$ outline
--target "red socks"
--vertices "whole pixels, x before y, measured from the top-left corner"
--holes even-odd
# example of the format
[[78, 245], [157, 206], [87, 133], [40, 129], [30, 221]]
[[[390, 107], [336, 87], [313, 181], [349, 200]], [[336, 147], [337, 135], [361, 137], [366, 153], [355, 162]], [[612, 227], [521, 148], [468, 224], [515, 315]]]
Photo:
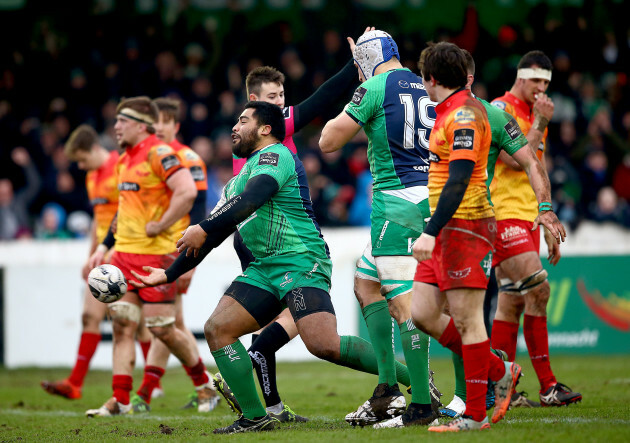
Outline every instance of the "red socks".
[[456, 354], [463, 357], [462, 350], [462, 342], [461, 337], [459, 333], [454, 324], [454, 320], [451, 318], [446, 328], [442, 333], [438, 341], [441, 345], [449, 349]]
[[506, 352], [508, 356], [508, 361], [515, 361], [519, 324], [495, 319], [492, 324], [491, 345], [493, 349], [502, 350]]
[[132, 376], [124, 375], [113, 375], [112, 385], [113, 391], [113, 395], [119, 403], [127, 405], [130, 401], [130, 393], [132, 389]]
[[68, 379], [71, 384], [77, 387], [82, 387], [84, 379], [89, 367], [90, 362], [101, 339], [101, 335], [93, 333], [83, 332], [80, 339], [80, 342], [75, 365]]
[[476, 421], [481, 421], [486, 417], [485, 400], [487, 388], [490, 354], [490, 343], [487, 339], [486, 341], [462, 346], [466, 384], [466, 409], [465, 414], [470, 416]]
[[145, 366], [143, 382], [139, 389], [138, 388], [137, 394], [141, 397], [148, 403], [150, 403], [153, 390], [159, 386], [160, 380], [165, 373], [165, 369], [155, 366], [151, 366], [147, 365], [149, 366]]
[[525, 314], [523, 326], [525, 340], [527, 345], [533, 367], [538, 377], [541, 387], [541, 392], [545, 392], [549, 387], [556, 384], [557, 382], [551, 369], [549, 357], [547, 321], [547, 316], [533, 316]]
[[194, 386], [200, 386], [209, 382], [209, 378], [206, 372], [206, 369], [200, 357], [198, 363], [194, 366], [190, 367], [183, 365], [184, 369], [185, 369], [187, 374], [189, 375], [193, 382]]

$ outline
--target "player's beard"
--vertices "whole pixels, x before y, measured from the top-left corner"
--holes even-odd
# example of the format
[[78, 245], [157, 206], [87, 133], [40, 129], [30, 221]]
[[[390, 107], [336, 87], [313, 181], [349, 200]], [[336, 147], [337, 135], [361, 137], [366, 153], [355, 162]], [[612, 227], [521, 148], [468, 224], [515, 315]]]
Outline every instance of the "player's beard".
[[257, 133], [254, 131], [245, 133], [241, 132], [239, 141], [233, 145], [232, 150], [234, 155], [240, 158], [247, 158], [254, 150], [258, 142]]

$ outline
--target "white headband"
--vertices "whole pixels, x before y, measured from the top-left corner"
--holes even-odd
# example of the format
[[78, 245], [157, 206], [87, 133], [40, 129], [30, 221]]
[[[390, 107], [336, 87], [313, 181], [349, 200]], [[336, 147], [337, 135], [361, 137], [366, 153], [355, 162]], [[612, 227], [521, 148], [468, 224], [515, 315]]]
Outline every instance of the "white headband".
[[149, 125], [155, 124], [152, 117], [146, 114], [141, 113], [133, 109], [127, 107], [122, 109], [117, 114], [136, 121], [142, 123]]
[[517, 78], [526, 79], [543, 79], [549, 81], [551, 81], [552, 74], [550, 70], [539, 68], [522, 68], [517, 70]]

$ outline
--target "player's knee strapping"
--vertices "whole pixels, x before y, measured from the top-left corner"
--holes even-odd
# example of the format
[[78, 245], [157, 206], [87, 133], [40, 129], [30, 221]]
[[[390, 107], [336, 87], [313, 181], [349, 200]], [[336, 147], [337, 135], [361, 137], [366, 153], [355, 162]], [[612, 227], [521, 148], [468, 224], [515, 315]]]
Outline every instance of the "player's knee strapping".
[[126, 320], [138, 323], [140, 322], [142, 312], [140, 307], [132, 303], [120, 301], [113, 303], [109, 306], [109, 313], [112, 320]]
[[548, 275], [547, 270], [541, 269], [516, 282], [512, 282], [509, 278], [501, 278], [499, 282], [500, 286], [498, 291], [514, 295], [525, 295], [531, 290], [545, 282]]
[[147, 328], [158, 327], [165, 327], [175, 324], [176, 316], [152, 316], [150, 317], [146, 317], [145, 321]]

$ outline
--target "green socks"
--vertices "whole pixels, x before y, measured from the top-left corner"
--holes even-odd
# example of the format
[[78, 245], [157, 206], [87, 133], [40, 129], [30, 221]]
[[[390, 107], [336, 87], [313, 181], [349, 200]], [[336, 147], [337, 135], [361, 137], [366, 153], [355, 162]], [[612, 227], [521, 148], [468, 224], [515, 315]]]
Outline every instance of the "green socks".
[[455, 388], [454, 395], [458, 396], [462, 401], [466, 402], [466, 384], [463, 358], [455, 353], [451, 353], [452, 355], [452, 359], [455, 375]]
[[268, 415], [260, 400], [258, 394], [253, 376], [253, 367], [247, 351], [238, 339], [235, 343], [226, 346], [212, 353], [221, 374], [233, 392], [237, 399], [245, 417], [251, 419]]
[[[369, 342], [359, 337], [353, 336], [340, 336], [340, 361], [335, 363], [340, 365], [364, 372], [374, 374], [378, 374], [378, 367], [373, 347]], [[395, 360], [395, 368], [397, 381], [405, 386], [410, 386], [410, 375], [406, 366]]]
[[371, 342], [377, 363], [379, 376], [378, 383], [386, 383], [391, 386], [397, 382], [396, 378], [395, 361], [392, 339], [392, 319], [389, 312], [388, 305], [386, 300], [382, 300], [366, 306], [362, 309], [363, 316], [366, 322]]
[[410, 373], [412, 392], [412, 403], [425, 404], [431, 404], [431, 398], [429, 390], [429, 369], [428, 365], [429, 357], [429, 336], [415, 327], [411, 318], [399, 325], [402, 345], [407, 367], [411, 368]]

